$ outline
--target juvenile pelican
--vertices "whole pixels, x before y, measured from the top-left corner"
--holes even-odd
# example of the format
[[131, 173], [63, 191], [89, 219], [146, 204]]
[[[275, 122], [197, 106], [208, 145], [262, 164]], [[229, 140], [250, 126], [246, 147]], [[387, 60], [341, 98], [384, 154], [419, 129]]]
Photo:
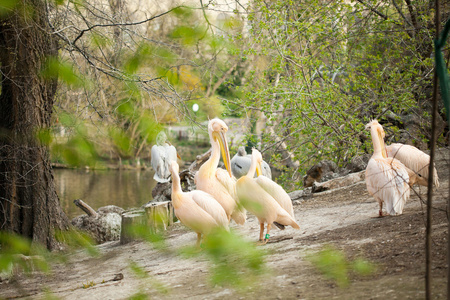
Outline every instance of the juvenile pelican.
[[[232, 218], [235, 222], [241, 225], [245, 223], [246, 213], [244, 210], [239, 209], [237, 202], [236, 189], [235, 191], [236, 180], [232, 177], [230, 169], [230, 158], [226, 136], [228, 129], [227, 125], [221, 120], [216, 118], [209, 121], [208, 126], [208, 131], [212, 148], [211, 155], [209, 159], [201, 166], [195, 177], [197, 189], [204, 191], [210, 194], [221, 204], [227, 215], [228, 219]], [[221, 153], [227, 171], [218, 168]]]
[[[236, 184], [236, 189], [239, 200], [246, 209], [254, 214], [258, 218], [260, 225], [260, 230], [259, 241], [265, 244], [269, 238], [269, 234], [272, 224], [275, 223], [284, 230], [284, 226], [290, 225], [295, 229], [300, 229], [299, 225], [296, 223], [291, 200], [282, 187], [266, 177], [261, 175], [261, 166], [262, 158], [261, 153], [257, 150], [253, 148], [251, 164], [247, 175], [241, 177]], [[265, 237], [263, 237], [265, 223], [267, 223], [267, 229]], [[254, 179], [255, 171], [258, 177]]]
[[[247, 154], [244, 146], [240, 146], [237, 153], [233, 157], [231, 160], [231, 170], [233, 175], [238, 179], [243, 176], [247, 174], [251, 163], [251, 159], [252, 155]], [[261, 164], [262, 175], [266, 176], [267, 178], [272, 179], [272, 176], [270, 166], [263, 160]]]
[[175, 147], [170, 144], [167, 140], [166, 134], [162, 131], [156, 136], [156, 145], [153, 145], [151, 151], [151, 165], [155, 172], [154, 177], [153, 177], [156, 181], [161, 183], [168, 182], [170, 176], [169, 165], [171, 161], [176, 161], [178, 156], [177, 152]]
[[387, 158], [386, 151], [383, 138], [384, 134], [384, 130], [377, 120], [373, 120], [366, 125], [366, 129], [370, 129], [374, 149], [374, 153], [368, 163], [366, 170], [366, 183], [368, 191], [378, 202], [380, 207], [378, 216], [382, 216], [383, 201], [385, 203], [387, 212], [391, 215], [397, 215], [402, 214], [404, 206], [410, 195], [409, 177], [407, 168], [398, 160], [394, 158]]
[[[406, 145], [398, 143], [395, 143], [390, 145], [386, 146], [387, 156], [397, 159], [405, 165], [405, 166], [413, 171], [421, 177], [425, 179], [418, 182], [421, 185], [428, 186], [429, 167], [430, 161], [430, 156], [415, 147], [410, 145]], [[437, 173], [436, 168], [434, 168], [433, 173], [433, 184], [437, 187], [439, 187], [439, 181]]]
[[174, 161], [172, 161], [169, 167], [170, 172], [172, 175], [172, 202], [175, 214], [182, 223], [197, 233], [197, 245], [199, 247], [202, 235], [208, 235], [212, 229], [219, 227], [228, 230], [228, 218], [223, 208], [212, 196], [205, 192], [197, 190], [187, 192], [183, 192], [181, 188], [179, 173], [179, 165]]

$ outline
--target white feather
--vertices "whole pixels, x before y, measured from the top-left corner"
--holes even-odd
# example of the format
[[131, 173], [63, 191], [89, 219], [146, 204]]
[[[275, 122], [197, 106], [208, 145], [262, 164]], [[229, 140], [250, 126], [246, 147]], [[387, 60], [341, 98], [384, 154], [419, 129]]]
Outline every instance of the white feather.
[[[426, 179], [428, 179], [429, 175], [429, 168], [430, 156], [425, 153], [414, 146], [401, 144], [399, 143], [394, 143], [386, 147], [387, 155], [389, 157], [395, 158], [402, 162], [405, 166]], [[434, 167], [433, 174], [433, 184], [437, 187], [439, 187], [439, 181], [437, 171]]]
[[262, 187], [268, 194], [272, 196], [285, 211], [289, 213], [291, 217], [295, 220], [294, 212], [291, 198], [289, 196], [283, 188], [275, 182], [265, 176], [261, 175], [256, 178], [256, 181], [260, 187]]
[[228, 231], [228, 219], [226, 214], [224, 210], [220, 204], [209, 194], [202, 191], [197, 190], [186, 193], [192, 197], [193, 201], [206, 212], [216, 221], [218, 225], [227, 229]]
[[393, 159], [371, 158], [369, 161], [366, 171], [366, 183], [368, 191], [379, 202], [385, 202], [387, 212], [391, 215], [397, 215], [402, 214], [404, 206], [410, 195], [409, 179], [408, 174], [403, 164], [398, 161]]
[[177, 152], [175, 147], [166, 143], [162, 145], [154, 145], [151, 150], [151, 163], [153, 170], [154, 168], [155, 173], [153, 178], [157, 181], [162, 183], [170, 181], [170, 176], [169, 165], [171, 161], [177, 161]]

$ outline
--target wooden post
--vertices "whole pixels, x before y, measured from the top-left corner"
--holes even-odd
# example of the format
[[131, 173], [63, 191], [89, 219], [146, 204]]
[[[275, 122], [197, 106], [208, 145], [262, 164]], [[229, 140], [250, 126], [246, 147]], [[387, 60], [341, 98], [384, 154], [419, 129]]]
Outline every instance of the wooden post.
[[121, 231], [120, 240], [120, 244], [125, 244], [136, 239], [133, 233], [134, 227], [145, 225], [143, 226], [147, 225], [145, 210], [141, 209], [136, 210], [128, 211], [122, 213]]
[[174, 216], [173, 207], [171, 201], [166, 201], [164, 202], [153, 202], [148, 204], [144, 207], [148, 222], [149, 226], [154, 229], [167, 230], [167, 227], [173, 224]]

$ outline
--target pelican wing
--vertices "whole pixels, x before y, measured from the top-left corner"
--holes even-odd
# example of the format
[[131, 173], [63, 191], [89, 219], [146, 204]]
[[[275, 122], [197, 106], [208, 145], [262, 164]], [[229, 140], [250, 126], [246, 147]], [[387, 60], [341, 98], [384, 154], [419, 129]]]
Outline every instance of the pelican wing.
[[257, 176], [256, 181], [260, 187], [264, 189], [267, 193], [271, 195], [285, 211], [288, 212], [291, 217], [295, 219], [294, 212], [292, 204], [292, 200], [282, 187], [270, 179], [265, 176]]
[[236, 178], [230, 177], [228, 172], [223, 169], [218, 168], [216, 172], [216, 176], [217, 180], [221, 183], [228, 193], [235, 201], [237, 205], [235, 207], [230, 217], [238, 224], [243, 225], [246, 220], [246, 211], [243, 206], [239, 204], [239, 200], [237, 196], [236, 189]]
[[157, 181], [162, 183], [170, 181], [169, 180], [170, 173], [169, 171], [167, 165], [166, 167], [165, 158], [165, 151], [163, 146], [154, 145], [151, 149], [151, 163], [153, 170], [154, 168], [155, 173], [153, 178]]
[[177, 152], [176, 148], [172, 145], [168, 145], [164, 148], [166, 148], [167, 160], [167, 165], [169, 165], [171, 161], [177, 161]]
[[409, 183], [409, 178], [408, 173], [403, 164], [397, 160], [390, 158], [386, 159], [382, 158], [371, 158], [366, 169], [366, 183], [368, 192], [380, 201], [383, 201], [386, 205], [386, 209], [390, 215], [401, 214], [406, 201], [409, 197], [410, 191], [408, 181]]
[[227, 229], [228, 229], [228, 219], [224, 209], [211, 195], [205, 192], [198, 190], [196, 190], [188, 193], [186, 193], [191, 195], [194, 202], [201, 208], [211, 216], [216, 221], [218, 225]]
[[299, 230], [299, 226], [286, 210], [281, 207], [276, 200], [259, 185], [254, 178], [249, 178], [248, 176], [244, 176], [237, 181], [236, 188], [239, 198], [243, 205], [258, 218], [259, 222], [266, 222], [270, 224], [274, 222], [284, 225], [289, 225]]
[[183, 199], [184, 203], [180, 206], [174, 209], [175, 214], [180, 221], [186, 226], [199, 233], [208, 234], [212, 228], [216, 227], [218, 224], [215, 219], [198, 205], [194, 201], [191, 195], [184, 195]]
[[216, 177], [218, 181], [222, 184], [230, 195], [235, 199], [237, 199], [235, 186], [236, 184], [236, 180], [234, 177], [230, 177], [229, 173], [226, 170], [219, 168], [216, 171]]
[[[407, 167], [421, 176], [428, 179], [429, 175], [429, 168], [430, 156], [415, 147], [410, 145], [406, 145], [398, 143], [394, 143], [386, 147], [388, 157], [397, 159]], [[434, 180], [433, 183], [436, 187], [439, 187], [439, 182], [437, 173], [436, 168], [434, 168], [433, 175]]]

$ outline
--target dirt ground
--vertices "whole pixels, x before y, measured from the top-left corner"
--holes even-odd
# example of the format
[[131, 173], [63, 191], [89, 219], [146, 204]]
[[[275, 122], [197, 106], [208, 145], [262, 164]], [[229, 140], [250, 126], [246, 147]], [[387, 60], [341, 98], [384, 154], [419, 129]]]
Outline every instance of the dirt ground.
[[[317, 194], [295, 205], [295, 213], [301, 227], [300, 232], [290, 228], [284, 231], [274, 229], [271, 233], [271, 241], [262, 248], [267, 251], [268, 276], [264, 276], [253, 286], [243, 291], [210, 285], [208, 261], [202, 256], [186, 259], [172, 253], [162, 253], [146, 243], [137, 241], [124, 245], [113, 242], [98, 246], [103, 255], [97, 258], [88, 257], [83, 251], [72, 256], [69, 263], [54, 265], [50, 276], [37, 273], [30, 276], [18, 275], [13, 279], [0, 282], [0, 298], [46, 298], [50, 295], [65, 299], [127, 299], [141, 291], [153, 299], [374, 299], [425, 299], [425, 210], [426, 188], [415, 188], [418, 194], [413, 193], [401, 216], [377, 218], [378, 205], [372, 197], [368, 195], [364, 181], [348, 187]], [[433, 200], [432, 269], [432, 299], [446, 299], [447, 245], [447, 223], [446, 207], [449, 194], [449, 150], [441, 149], [438, 154], [436, 163], [441, 185], [435, 192]], [[340, 287], [333, 281], [325, 278], [305, 257], [309, 254], [319, 250], [325, 245], [332, 245], [345, 253], [350, 260], [359, 257], [363, 257], [377, 266], [376, 272], [367, 277], [352, 275], [350, 286]], [[177, 223], [167, 231], [167, 241], [174, 249], [195, 244], [196, 235]], [[232, 226], [232, 228], [249, 241], [256, 241], [259, 229], [256, 218], [250, 214], [244, 227]], [[139, 278], [129, 268], [130, 261], [136, 262], [150, 277], [146, 279]], [[123, 279], [115, 281], [111, 280], [121, 272]], [[93, 286], [87, 289], [82, 285], [93, 282]], [[167, 291], [162, 293], [161, 286]]]

